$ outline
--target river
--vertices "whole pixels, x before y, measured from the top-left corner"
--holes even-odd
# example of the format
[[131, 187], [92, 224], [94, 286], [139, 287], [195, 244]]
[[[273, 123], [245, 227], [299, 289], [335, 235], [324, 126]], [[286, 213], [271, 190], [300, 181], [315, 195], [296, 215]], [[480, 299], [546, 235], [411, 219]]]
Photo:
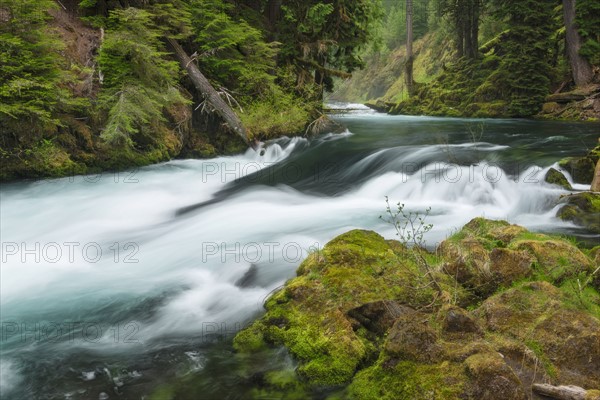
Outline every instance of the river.
[[[430, 249], [477, 216], [507, 220], [537, 231], [575, 234], [581, 241], [598, 242], [598, 237], [555, 218], [556, 201], [565, 190], [542, 182], [546, 170], [562, 157], [583, 155], [598, 142], [599, 123], [585, 123], [388, 116], [350, 105], [348, 111], [333, 117], [345, 128], [314, 138], [282, 139], [265, 144], [261, 151], [207, 160], [178, 160], [125, 172], [6, 184], [0, 189], [2, 246], [0, 391], [2, 399], [139, 399], [163, 382], [186, 376], [208, 379], [202, 371], [212, 362], [212, 380], [205, 398], [225, 398], [228, 364], [217, 360], [223, 354], [221, 337], [227, 338], [259, 314], [266, 296], [293, 275], [301, 259], [337, 235], [353, 228], [371, 229], [393, 239], [394, 229], [379, 218], [385, 211], [385, 195], [393, 203], [402, 202], [408, 211], [421, 212], [431, 207], [427, 222], [434, 226], [425, 238]], [[231, 399], [244, 396], [232, 390]]]

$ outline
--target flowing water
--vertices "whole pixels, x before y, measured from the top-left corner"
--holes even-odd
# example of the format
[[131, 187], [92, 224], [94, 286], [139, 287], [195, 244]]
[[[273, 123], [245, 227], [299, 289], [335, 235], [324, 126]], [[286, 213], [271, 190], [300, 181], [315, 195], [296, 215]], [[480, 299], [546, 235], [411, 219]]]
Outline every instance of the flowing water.
[[393, 239], [393, 228], [378, 218], [385, 210], [385, 198], [405, 204], [406, 211], [432, 210], [426, 221], [435, 226], [425, 239], [431, 248], [476, 216], [508, 220], [537, 231], [575, 234], [582, 240], [596, 244], [600, 238], [555, 218], [557, 200], [566, 191], [543, 182], [545, 171], [563, 156], [581, 155], [596, 144], [599, 124], [504, 120], [474, 120], [383, 115], [360, 109], [348, 111], [335, 117], [346, 129], [314, 138], [283, 139], [265, 144], [259, 152], [207, 160], [180, 160], [126, 172], [3, 185], [0, 193], [2, 238], [0, 391], [2, 399], [66, 399], [141, 398], [162, 382], [201, 373], [210, 363], [215, 379], [205, 398], [225, 398], [228, 370], [227, 351], [221, 351], [219, 337], [229, 337], [259, 314], [265, 297], [292, 276], [302, 258], [338, 234], [354, 228], [372, 229]]

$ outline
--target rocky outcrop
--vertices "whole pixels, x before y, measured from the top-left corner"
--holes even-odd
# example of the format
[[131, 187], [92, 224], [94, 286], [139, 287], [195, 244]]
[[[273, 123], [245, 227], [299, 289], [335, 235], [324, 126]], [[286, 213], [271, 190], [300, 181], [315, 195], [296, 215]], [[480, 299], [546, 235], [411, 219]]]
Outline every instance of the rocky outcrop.
[[572, 91], [561, 93], [557, 93], [547, 96], [546, 101], [543, 105], [539, 116], [543, 118], [558, 119], [581, 120], [596, 120], [600, 119], [600, 84], [591, 84], [584, 87], [580, 87]]
[[[398, 242], [385, 240], [374, 232], [355, 230], [339, 236], [304, 261], [298, 270], [298, 275], [267, 301], [265, 315], [235, 337], [234, 346], [238, 354], [247, 358], [277, 346], [284, 346], [298, 364], [292, 379], [294, 394], [300, 386], [305, 399], [312, 393], [332, 393], [339, 399], [530, 399], [534, 382], [555, 385], [575, 385], [585, 389], [600, 387], [600, 279], [594, 279], [595, 262], [571, 243], [563, 239], [529, 232], [523, 228], [503, 221], [493, 221], [477, 218], [443, 243], [435, 254], [410, 249]], [[262, 377], [252, 379], [262, 395], [281, 393], [270, 377], [285, 373], [274, 367]], [[441, 288], [442, 293], [433, 289], [433, 279]], [[423, 269], [419, 262], [428, 262], [428, 269]]]
[[591, 184], [594, 179], [596, 173], [595, 172], [596, 165], [600, 159], [600, 138], [599, 140], [599, 144], [585, 155], [581, 157], [570, 157], [559, 161], [559, 166], [568, 172], [569, 172], [572, 177], [574, 182], [585, 184]]
[[557, 185], [567, 190], [573, 190], [571, 185], [566, 178], [563, 173], [551, 167], [546, 174], [544, 180], [548, 183], [552, 184]]
[[581, 192], [574, 194], [568, 195], [561, 198], [560, 203], [564, 204], [558, 212], [557, 216], [563, 220], [570, 221], [576, 224], [584, 227], [591, 232], [600, 234], [600, 193], [596, 192]]

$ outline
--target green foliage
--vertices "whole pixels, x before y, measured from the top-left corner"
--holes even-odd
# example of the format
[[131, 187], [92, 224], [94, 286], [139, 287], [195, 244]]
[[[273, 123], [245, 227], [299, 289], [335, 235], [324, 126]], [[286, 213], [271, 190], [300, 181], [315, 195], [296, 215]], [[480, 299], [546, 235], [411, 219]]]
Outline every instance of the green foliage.
[[160, 39], [161, 31], [153, 25], [152, 14], [146, 11], [134, 8], [111, 11], [108, 21], [108, 27], [105, 40], [100, 51], [99, 61], [100, 67], [104, 74], [104, 86], [100, 96], [100, 107], [108, 111], [108, 121], [101, 137], [109, 144], [119, 146], [130, 146], [134, 144], [133, 135], [139, 132], [141, 128], [148, 127], [160, 121], [164, 121], [163, 109], [172, 105], [187, 102], [176, 88], [179, 73], [177, 63], [166, 60]]
[[303, 104], [302, 99], [277, 89], [273, 95], [267, 98], [253, 102], [248, 106], [244, 108], [244, 112], [240, 116], [247, 130], [252, 137], [262, 139], [273, 138], [288, 134], [304, 134], [304, 130], [310, 117], [310, 113], [307, 106]]
[[600, 65], [600, 4], [598, 1], [590, 0], [578, 0], [576, 3], [576, 22], [578, 27], [578, 31], [582, 39], [582, 45], [580, 49], [580, 54], [587, 58], [591, 64], [598, 66]]
[[333, 88], [332, 74], [335, 70], [351, 72], [364, 65], [360, 56], [361, 50], [373, 37], [372, 33], [377, 22], [382, 16], [381, 1], [363, 0], [318, 1], [314, 0], [307, 1], [293, 0], [282, 6], [283, 17], [277, 28], [281, 44], [280, 61], [284, 64], [295, 64], [299, 69], [299, 86], [308, 85], [314, 82], [328, 90]]
[[333, 13], [334, 9], [333, 4], [328, 4], [318, 3], [313, 6], [309, 8], [306, 14], [306, 18], [303, 22], [298, 25], [298, 30], [303, 33], [308, 34], [316, 34], [324, 29], [327, 22], [327, 18]]
[[[386, 16], [383, 26], [383, 39], [389, 50], [392, 50], [406, 42], [406, 11], [405, 0], [392, 5], [386, 12]], [[429, 28], [429, 16], [430, 0], [424, 0], [420, 1], [414, 1], [413, 7], [414, 11], [413, 18], [413, 34], [415, 40], [425, 35]]]
[[244, 19], [230, 15], [235, 10], [232, 4], [218, 0], [191, 0], [191, 17], [194, 33], [194, 39], [198, 46], [198, 62], [201, 70], [214, 80], [228, 89], [237, 92], [241, 92], [243, 96], [251, 98], [269, 93], [272, 88], [275, 78], [272, 74], [275, 64], [277, 44], [266, 42], [261, 31], [251, 25]]
[[513, 116], [529, 116], [537, 113], [548, 92], [550, 83], [549, 77], [551, 52], [550, 39], [557, 27], [554, 23], [555, 8], [552, 3], [544, 0], [531, 0], [516, 2], [505, 0], [499, 0], [497, 12], [499, 17], [507, 17], [510, 25], [510, 30], [502, 46], [503, 57], [497, 69], [490, 75], [489, 79], [499, 90], [501, 96], [509, 101], [508, 113]]
[[[0, 123], [6, 126], [12, 126], [20, 120], [27, 120], [33, 124], [41, 124], [50, 128], [59, 124], [55, 113], [69, 101], [69, 93], [61, 85], [66, 81], [66, 74], [61, 71], [61, 58], [58, 52], [63, 47], [46, 23], [49, 18], [48, 10], [56, 6], [51, 0], [11, 0], [3, 2], [0, 10], [11, 18], [9, 22], [0, 24]], [[16, 135], [29, 135], [31, 132], [15, 130]]]
[[91, 8], [96, 6], [97, 4], [97, 0], [82, 0], [79, 2], [79, 6], [83, 8]]
[[381, 216], [379, 218], [394, 226], [397, 234], [401, 242], [406, 245], [410, 244], [421, 247], [425, 247], [424, 235], [433, 228], [433, 224], [426, 224], [425, 220], [431, 211], [430, 207], [426, 209], [424, 215], [419, 212], [405, 211], [405, 205], [401, 203], [396, 204], [398, 210], [392, 210], [389, 202], [389, 198], [386, 195], [386, 212], [389, 217], [385, 219]]

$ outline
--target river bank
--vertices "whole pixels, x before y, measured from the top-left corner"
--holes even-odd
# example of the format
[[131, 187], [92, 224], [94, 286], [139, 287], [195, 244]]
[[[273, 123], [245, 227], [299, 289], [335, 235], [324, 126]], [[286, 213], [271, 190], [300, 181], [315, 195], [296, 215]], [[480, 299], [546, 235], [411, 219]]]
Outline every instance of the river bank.
[[[540, 399], [534, 384], [573, 385], [593, 389], [600, 387], [600, 272], [600, 245], [584, 252], [564, 239], [531, 233], [519, 226], [479, 218], [473, 220], [430, 253], [423, 249], [406, 247], [402, 242], [385, 240], [374, 232], [355, 230], [338, 236], [300, 265], [297, 275], [265, 302], [266, 314], [236, 336], [233, 344], [241, 360], [282, 345], [297, 362], [292, 368], [261, 371], [249, 381], [248, 397], [354, 399], [499, 399]], [[189, 384], [182, 391], [176, 390], [174, 398], [187, 398]], [[585, 399], [600, 399], [600, 390], [590, 390]]]

